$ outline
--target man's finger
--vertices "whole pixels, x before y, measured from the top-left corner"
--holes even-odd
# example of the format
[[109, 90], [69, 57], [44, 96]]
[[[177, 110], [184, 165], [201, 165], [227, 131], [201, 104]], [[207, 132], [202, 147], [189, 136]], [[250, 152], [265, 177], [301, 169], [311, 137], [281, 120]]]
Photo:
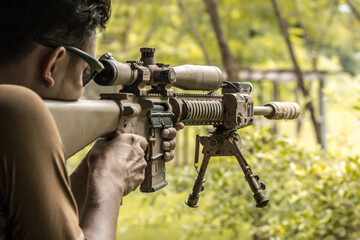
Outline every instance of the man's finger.
[[174, 153], [172, 152], [164, 152], [164, 160], [167, 162], [173, 159], [174, 157]]
[[162, 144], [163, 151], [164, 150], [174, 150], [176, 146], [176, 140], [172, 139], [174, 140], [168, 141], [164, 141]]
[[168, 140], [175, 138], [176, 136], [177, 131], [174, 127], [170, 127], [170, 128], [163, 129], [162, 132], [162, 137], [166, 139], [170, 139]]
[[178, 123], [175, 123], [173, 127], [178, 131], [183, 129], [184, 127], [184, 123], [180, 122], [176, 122]]

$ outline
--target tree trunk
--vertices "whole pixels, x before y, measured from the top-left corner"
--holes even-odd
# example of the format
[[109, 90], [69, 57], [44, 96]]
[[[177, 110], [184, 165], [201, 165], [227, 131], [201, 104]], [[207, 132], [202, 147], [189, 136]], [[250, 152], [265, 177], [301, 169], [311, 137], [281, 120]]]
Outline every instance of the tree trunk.
[[221, 20], [218, 13], [217, 4], [217, 0], [204, 0], [206, 6], [206, 10], [210, 16], [211, 22], [216, 35], [218, 44], [221, 52], [223, 65], [227, 73], [229, 82], [230, 81], [234, 81], [235, 82], [240, 80], [239, 77], [239, 68], [236, 63], [229, 47], [227, 38], [226, 37], [223, 31], [221, 23]]
[[200, 34], [196, 27], [196, 26], [189, 13], [187, 10], [187, 9], [182, 0], [178, 0], [178, 4], [180, 8], [184, 14], [187, 20], [193, 34], [196, 40], [202, 51], [207, 65], [211, 65], [210, 59], [204, 43]]
[[[305, 99], [310, 99], [310, 97], [309, 90], [305, 87], [303, 75], [299, 65], [296, 58], [288, 32], [286, 23], [284, 19], [282, 17], [276, 0], [271, 0], [280, 28], [288, 48], [289, 53], [293, 64], [294, 70], [294, 72], [297, 78], [298, 85]], [[323, 144], [321, 140], [321, 136], [320, 127], [316, 119], [315, 112], [313, 104], [311, 100], [309, 100], [309, 101], [306, 105], [306, 109], [310, 110], [311, 119], [314, 129], [316, 136], [317, 142], [323, 146]]]
[[[318, 61], [321, 52], [325, 43], [325, 41], [328, 35], [328, 31], [330, 28], [335, 18], [335, 16], [338, 11], [338, 0], [335, 0], [333, 5], [326, 22], [324, 30], [320, 33], [321, 38], [316, 47], [316, 43], [314, 40], [309, 34], [305, 25], [301, 14], [298, 8], [297, 1], [298, 0], [293, 0], [293, 3], [295, 12], [299, 26], [303, 29], [304, 33], [305, 44], [307, 48], [307, 50], [311, 58], [312, 71], [316, 72], [317, 71]], [[297, 134], [299, 135], [302, 125], [302, 120], [298, 120]], [[323, 122], [322, 121], [321, 125], [325, 123]], [[324, 118], [326, 116], [320, 116]], [[324, 146], [325, 146], [323, 142], [322, 144]], [[324, 119], [321, 120], [324, 121]], [[310, 86], [311, 88], [311, 83]]]

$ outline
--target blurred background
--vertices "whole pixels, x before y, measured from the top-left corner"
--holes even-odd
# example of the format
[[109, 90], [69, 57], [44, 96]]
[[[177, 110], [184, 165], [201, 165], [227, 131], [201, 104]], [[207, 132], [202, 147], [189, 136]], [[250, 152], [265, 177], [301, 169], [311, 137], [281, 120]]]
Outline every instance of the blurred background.
[[[147, 194], [136, 191], [125, 198], [119, 214], [117, 238], [122, 239], [242, 239], [248, 240], [287, 239], [360, 239], [360, 172], [360, 16], [360, 0], [161, 0], [112, 0], [112, 16], [107, 29], [98, 35], [97, 58], [106, 52], [111, 52], [119, 62], [140, 59], [140, 47], [155, 47], [157, 61], [175, 66], [180, 64], [215, 65], [221, 68], [229, 81], [249, 81], [254, 85], [253, 97], [256, 105], [263, 105], [270, 101], [296, 101], [301, 105], [302, 115], [299, 121], [272, 121], [258, 118], [252, 126], [238, 131], [243, 141], [243, 152], [253, 170], [268, 185], [265, 194], [270, 201], [269, 206], [258, 210], [236, 159], [230, 157], [212, 158], [206, 176], [205, 191], [201, 193], [198, 209], [190, 209], [184, 203], [192, 189], [196, 173], [193, 165], [195, 150], [195, 135], [207, 135], [211, 127], [187, 127], [179, 133], [177, 139], [176, 158], [167, 165], [168, 186], [158, 192]], [[111, 92], [117, 89], [97, 86], [93, 83], [86, 87], [84, 98], [96, 100], [99, 92]], [[88, 147], [69, 160], [67, 169], [71, 172], [90, 147]]]

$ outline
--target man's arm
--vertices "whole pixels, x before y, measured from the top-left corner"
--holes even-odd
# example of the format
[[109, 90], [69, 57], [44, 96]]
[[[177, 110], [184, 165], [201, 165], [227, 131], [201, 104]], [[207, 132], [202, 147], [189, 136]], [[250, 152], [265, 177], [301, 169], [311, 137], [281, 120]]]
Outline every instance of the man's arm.
[[147, 145], [146, 139], [140, 136], [136, 136], [132, 134], [121, 134], [109, 141], [104, 138], [98, 140], [90, 152], [87, 159], [89, 170], [88, 178], [87, 195], [84, 206], [82, 215], [80, 221], [80, 225], [88, 239], [115, 239], [117, 218], [122, 197], [128, 194], [137, 188], [144, 178], [144, 171], [146, 164], [144, 157], [144, 151]]

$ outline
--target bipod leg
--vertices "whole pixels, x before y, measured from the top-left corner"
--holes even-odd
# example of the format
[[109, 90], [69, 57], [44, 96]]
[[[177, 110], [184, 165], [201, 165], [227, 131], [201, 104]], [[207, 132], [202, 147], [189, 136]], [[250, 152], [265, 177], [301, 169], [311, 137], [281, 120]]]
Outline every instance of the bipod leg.
[[266, 186], [263, 182], [259, 182], [259, 178], [258, 175], [253, 175], [252, 171], [249, 164], [247, 162], [245, 158], [239, 148], [237, 144], [234, 143], [236, 150], [237, 153], [235, 155], [244, 173], [245, 177], [245, 179], [248, 183], [251, 189], [254, 194], [253, 196], [256, 202], [256, 207], [260, 208], [265, 207], [268, 203], [269, 201], [265, 196], [261, 190], [265, 190]]
[[200, 169], [198, 172], [198, 176], [195, 179], [195, 181], [192, 192], [189, 195], [188, 200], [185, 201], [185, 202], [189, 207], [196, 208], [200, 205], [198, 205], [199, 193], [204, 190], [203, 184], [205, 181], [205, 173], [210, 159], [210, 155], [204, 155], [203, 161], [202, 161]]

